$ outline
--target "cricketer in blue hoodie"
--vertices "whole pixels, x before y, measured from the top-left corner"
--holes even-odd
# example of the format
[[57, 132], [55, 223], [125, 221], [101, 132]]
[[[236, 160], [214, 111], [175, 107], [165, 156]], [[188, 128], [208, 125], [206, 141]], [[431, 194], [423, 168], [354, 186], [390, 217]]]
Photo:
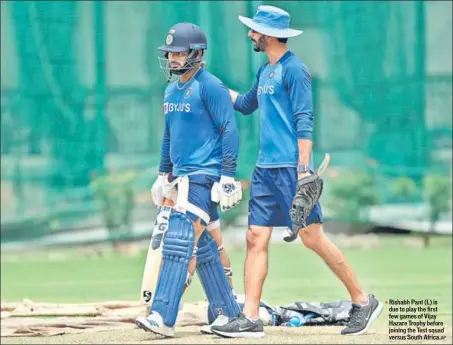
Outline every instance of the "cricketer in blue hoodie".
[[[253, 18], [239, 16], [240, 21], [249, 27], [248, 37], [254, 42], [254, 51], [266, 53], [268, 60], [259, 70], [252, 86], [243, 96], [230, 89], [230, 93], [235, 109], [245, 115], [249, 115], [259, 108], [260, 124], [260, 147], [255, 169], [252, 177], [248, 216], [247, 247], [247, 255], [245, 265], [245, 297], [244, 314], [224, 325], [212, 326], [211, 330], [216, 334], [226, 337], [264, 337], [264, 329], [258, 318], [260, 301], [264, 282], [268, 272], [268, 246], [273, 227], [292, 227], [290, 212], [296, 191], [297, 180], [313, 173], [312, 148], [313, 122], [312, 86], [310, 73], [305, 64], [287, 48], [287, 39], [299, 35], [302, 31], [289, 28], [290, 16], [285, 10], [271, 6], [264, 5], [259, 7]], [[323, 217], [320, 205], [316, 203], [306, 221], [307, 226], [298, 230], [303, 243], [318, 254], [341, 280], [350, 294], [353, 304], [350, 321], [347, 326], [342, 330], [342, 334], [364, 334], [382, 310], [382, 305], [373, 295], [365, 293], [360, 286], [354, 273], [341, 252], [325, 235], [322, 227]]]

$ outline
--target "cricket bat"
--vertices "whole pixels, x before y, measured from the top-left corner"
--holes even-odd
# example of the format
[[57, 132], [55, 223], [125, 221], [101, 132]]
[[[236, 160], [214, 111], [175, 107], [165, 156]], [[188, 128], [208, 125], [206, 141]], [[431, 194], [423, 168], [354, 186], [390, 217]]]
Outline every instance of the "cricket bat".
[[154, 228], [152, 234], [147, 254], [143, 275], [140, 294], [140, 302], [147, 307], [146, 314], [148, 315], [152, 304], [161, 268], [162, 256], [163, 238], [168, 228], [168, 222], [174, 201], [165, 198], [163, 205], [159, 210]]

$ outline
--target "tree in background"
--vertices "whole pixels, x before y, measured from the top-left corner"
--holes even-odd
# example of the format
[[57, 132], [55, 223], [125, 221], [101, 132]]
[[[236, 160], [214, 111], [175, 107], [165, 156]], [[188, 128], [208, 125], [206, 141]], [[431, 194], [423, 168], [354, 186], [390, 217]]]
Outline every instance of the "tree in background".
[[[423, 192], [425, 200], [428, 202], [428, 216], [430, 224], [428, 231], [423, 232], [423, 242], [425, 247], [429, 247], [429, 239], [435, 232], [437, 223], [445, 213], [451, 210], [451, 182], [450, 177], [438, 175], [429, 175], [424, 178]], [[414, 180], [408, 177], [400, 177], [392, 182], [390, 185], [390, 192], [396, 201], [409, 201], [414, 199], [417, 193], [417, 186]]]
[[404, 177], [399, 177], [392, 181], [389, 186], [390, 193], [393, 199], [398, 202], [402, 202], [406, 201], [408, 202], [413, 200], [417, 193], [417, 186], [414, 180], [408, 177], [402, 176]]
[[348, 172], [342, 174], [338, 177], [329, 181], [328, 185], [330, 189], [329, 197], [326, 201], [326, 206], [332, 213], [332, 217], [336, 220], [350, 222], [352, 231], [357, 231], [361, 228], [361, 224], [363, 220], [363, 212], [370, 207], [380, 203], [380, 197], [372, 176], [365, 172], [356, 172], [352, 173]]
[[424, 178], [424, 195], [429, 205], [429, 216], [430, 226], [429, 231], [424, 233], [424, 245], [425, 247], [429, 246], [429, 242], [430, 238], [435, 231], [437, 223], [445, 213], [451, 211], [451, 196], [452, 198], [451, 189], [451, 176], [429, 175]]
[[119, 173], [112, 171], [109, 175], [103, 176], [95, 177], [92, 183], [92, 186], [95, 198], [100, 202], [104, 223], [109, 233], [109, 239], [113, 244], [115, 250], [119, 251], [121, 246], [121, 242], [132, 238], [132, 213], [134, 206], [134, 196], [133, 185], [136, 180], [137, 174], [132, 171]]

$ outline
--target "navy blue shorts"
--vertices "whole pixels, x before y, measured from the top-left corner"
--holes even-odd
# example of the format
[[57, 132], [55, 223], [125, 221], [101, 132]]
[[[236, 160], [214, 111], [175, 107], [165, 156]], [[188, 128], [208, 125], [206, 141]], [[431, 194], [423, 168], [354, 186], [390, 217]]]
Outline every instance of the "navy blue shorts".
[[[291, 227], [290, 210], [292, 206], [292, 201], [296, 193], [297, 173], [297, 168], [265, 168], [255, 167], [251, 183], [251, 188], [249, 204], [248, 223], [250, 225], [274, 227]], [[323, 223], [323, 216], [321, 207], [318, 202], [314, 207], [307, 220], [307, 225], [314, 223]]]
[[[215, 221], [219, 219], [218, 208], [217, 210], [218, 203], [211, 202], [211, 190], [214, 183], [219, 181], [220, 177], [209, 175], [198, 175], [189, 175], [189, 189], [188, 202], [196, 206], [208, 214], [210, 218], [210, 222]], [[193, 221], [197, 221], [199, 217], [195, 215], [188, 211], [187, 214]], [[174, 179], [177, 177], [173, 177], [173, 181]], [[204, 222], [204, 221], [201, 222], [205, 225]]]

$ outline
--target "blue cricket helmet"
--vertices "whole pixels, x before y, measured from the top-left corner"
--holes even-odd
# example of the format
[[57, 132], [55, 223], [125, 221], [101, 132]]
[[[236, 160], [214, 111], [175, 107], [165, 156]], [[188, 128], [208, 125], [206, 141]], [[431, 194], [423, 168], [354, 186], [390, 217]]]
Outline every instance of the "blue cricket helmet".
[[[206, 36], [199, 26], [191, 23], [183, 22], [185, 23], [178, 23], [171, 27], [166, 36], [165, 44], [157, 48], [165, 55], [163, 57], [159, 57], [160, 65], [166, 74], [169, 82], [172, 74], [181, 75], [186, 73], [191, 70], [202, 61], [202, 57], [199, 56], [199, 50], [203, 51], [207, 49], [207, 41]], [[189, 52], [184, 66], [176, 69], [171, 67], [168, 60], [168, 53], [180, 53], [183, 52]]]

